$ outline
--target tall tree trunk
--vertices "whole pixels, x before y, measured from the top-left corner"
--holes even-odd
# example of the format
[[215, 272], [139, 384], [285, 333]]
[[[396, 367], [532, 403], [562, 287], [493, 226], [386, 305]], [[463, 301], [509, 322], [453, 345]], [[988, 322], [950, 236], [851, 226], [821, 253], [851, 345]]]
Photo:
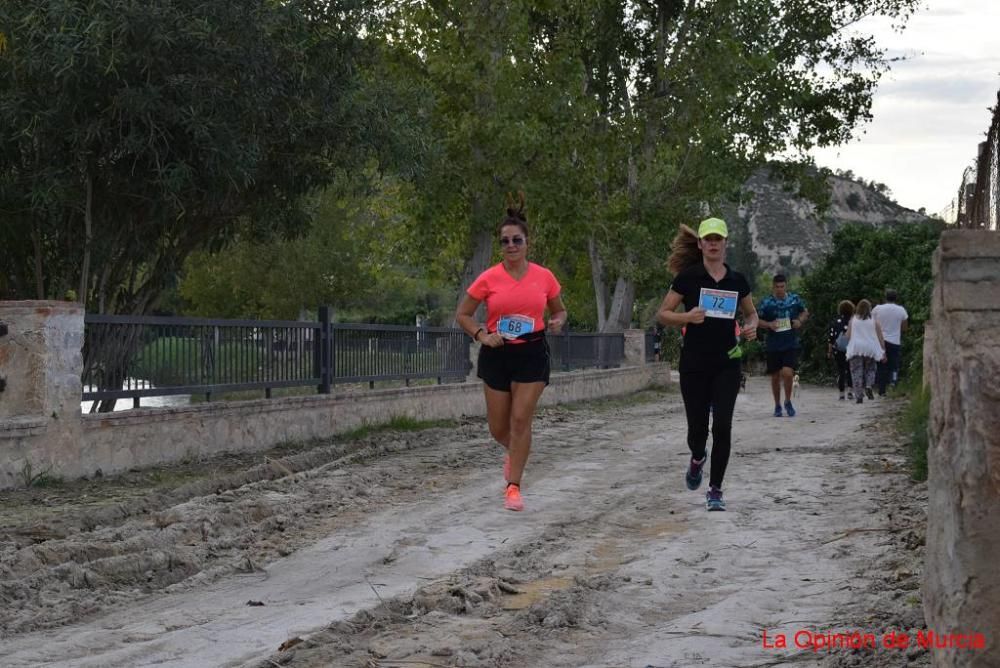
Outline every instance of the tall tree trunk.
[[[481, 197], [475, 200], [473, 204], [473, 216], [474, 220], [472, 236], [470, 240], [471, 254], [464, 267], [460, 287], [460, 297], [476, 278], [491, 265], [494, 252], [493, 242], [494, 236], [489, 229], [479, 221], [486, 217], [485, 206]], [[484, 305], [481, 304], [474, 315], [481, 320], [484, 316]]]
[[[633, 252], [629, 251], [626, 255], [625, 264], [619, 271], [619, 275], [616, 282], [611, 306], [606, 323], [599, 331], [604, 332], [619, 332], [631, 326], [634, 306], [635, 292], [635, 281], [628, 276], [628, 271], [635, 263]], [[639, 180], [638, 165], [633, 155], [628, 157], [627, 192], [630, 205], [629, 215], [631, 226], [639, 227]]]
[[595, 239], [592, 235], [588, 240], [588, 252], [591, 268], [592, 283], [595, 294], [595, 300], [598, 319], [598, 331], [604, 331], [607, 319], [607, 312], [608, 290], [604, 276], [604, 265]]
[[89, 274], [90, 270], [92, 241], [93, 237], [92, 230], [92, 218], [93, 186], [92, 177], [88, 174], [86, 178], [86, 206], [84, 214], [85, 240], [78, 295], [78, 301], [82, 304], [86, 306], [89, 289], [90, 278]]
[[620, 332], [631, 327], [635, 296], [635, 281], [620, 275], [616, 282], [612, 303], [605, 326], [600, 329], [601, 332]]

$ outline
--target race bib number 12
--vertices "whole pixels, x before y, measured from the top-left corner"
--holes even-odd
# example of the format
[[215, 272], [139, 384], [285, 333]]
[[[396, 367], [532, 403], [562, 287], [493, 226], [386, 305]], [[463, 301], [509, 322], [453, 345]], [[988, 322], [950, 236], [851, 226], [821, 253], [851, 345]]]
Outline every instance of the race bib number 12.
[[505, 315], [500, 318], [497, 331], [502, 338], [510, 340], [515, 339], [522, 335], [530, 333], [534, 331], [534, 319], [528, 316], [518, 315]]
[[739, 297], [737, 291], [730, 291], [702, 288], [700, 293], [699, 306], [705, 309], [707, 317], [730, 319], [734, 319], [736, 312]]

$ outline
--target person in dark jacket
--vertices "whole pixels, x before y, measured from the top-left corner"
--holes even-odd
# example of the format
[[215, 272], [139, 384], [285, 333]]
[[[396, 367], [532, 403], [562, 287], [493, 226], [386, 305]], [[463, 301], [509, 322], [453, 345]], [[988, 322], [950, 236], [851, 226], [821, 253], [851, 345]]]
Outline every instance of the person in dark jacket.
[[855, 310], [854, 304], [848, 300], [842, 300], [838, 306], [838, 315], [831, 323], [828, 329], [827, 354], [828, 359], [833, 359], [837, 373], [837, 384], [839, 392], [839, 400], [845, 400], [845, 387], [849, 399], [853, 399], [852, 381], [846, 353], [848, 341], [847, 332], [849, 324]]

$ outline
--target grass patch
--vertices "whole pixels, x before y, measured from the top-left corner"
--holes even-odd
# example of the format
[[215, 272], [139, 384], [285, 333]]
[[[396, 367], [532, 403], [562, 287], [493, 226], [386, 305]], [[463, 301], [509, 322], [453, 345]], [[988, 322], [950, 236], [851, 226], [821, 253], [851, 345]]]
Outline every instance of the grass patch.
[[36, 471], [30, 460], [23, 463], [18, 475], [25, 489], [36, 488], [48, 488], [61, 486], [64, 482], [62, 476], [56, 476], [51, 474], [51, 467], [47, 467], [40, 471]]
[[912, 479], [919, 481], [926, 481], [928, 474], [928, 451], [929, 443], [928, 428], [930, 397], [930, 388], [923, 386], [921, 378], [917, 378], [902, 388], [902, 393], [908, 398], [908, 403], [900, 418], [900, 431], [907, 436], [909, 441], [908, 452]]
[[349, 441], [358, 440], [379, 433], [390, 431], [418, 431], [433, 428], [457, 427], [458, 423], [454, 420], [419, 420], [406, 416], [395, 416], [387, 422], [366, 424], [338, 435], [336, 440]]

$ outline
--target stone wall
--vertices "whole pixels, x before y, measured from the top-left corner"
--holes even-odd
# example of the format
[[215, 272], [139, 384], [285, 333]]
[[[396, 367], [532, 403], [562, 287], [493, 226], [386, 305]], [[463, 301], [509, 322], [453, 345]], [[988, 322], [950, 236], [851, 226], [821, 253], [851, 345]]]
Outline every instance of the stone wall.
[[984, 231], [957, 230], [944, 232], [934, 260], [935, 278], [932, 306], [933, 329], [929, 330], [926, 359], [932, 396], [929, 429], [929, 493], [927, 547], [923, 604], [928, 628], [938, 634], [984, 634], [986, 650], [934, 649], [934, 666], [1000, 666], [1000, 568], [996, 567], [1000, 548], [1000, 233]]
[[[337, 394], [199, 404], [180, 407], [139, 409], [114, 413], [81, 415], [79, 410], [83, 316], [78, 306], [66, 304], [10, 302], [0, 304], [0, 322], [16, 323], [17, 335], [0, 338], [0, 376], [9, 377], [7, 390], [0, 394], [0, 489], [24, 485], [31, 476], [41, 473], [67, 478], [93, 475], [98, 470], [105, 474], [223, 452], [263, 450], [283, 442], [327, 437], [368, 424], [381, 423], [400, 416], [424, 420], [486, 415], [482, 386], [473, 376], [464, 383]], [[636, 392], [653, 384], [669, 384], [669, 367], [664, 363], [647, 365], [637, 356], [642, 333], [632, 333], [632, 365], [617, 369], [555, 373], [540, 402], [543, 406]]]
[[0, 373], [7, 381], [5, 390], [0, 396], [0, 420], [20, 416], [74, 417], [80, 415], [80, 408], [83, 332], [83, 309], [77, 303], [38, 301], [0, 302], [0, 321], [8, 326], [8, 334], [0, 338]]

